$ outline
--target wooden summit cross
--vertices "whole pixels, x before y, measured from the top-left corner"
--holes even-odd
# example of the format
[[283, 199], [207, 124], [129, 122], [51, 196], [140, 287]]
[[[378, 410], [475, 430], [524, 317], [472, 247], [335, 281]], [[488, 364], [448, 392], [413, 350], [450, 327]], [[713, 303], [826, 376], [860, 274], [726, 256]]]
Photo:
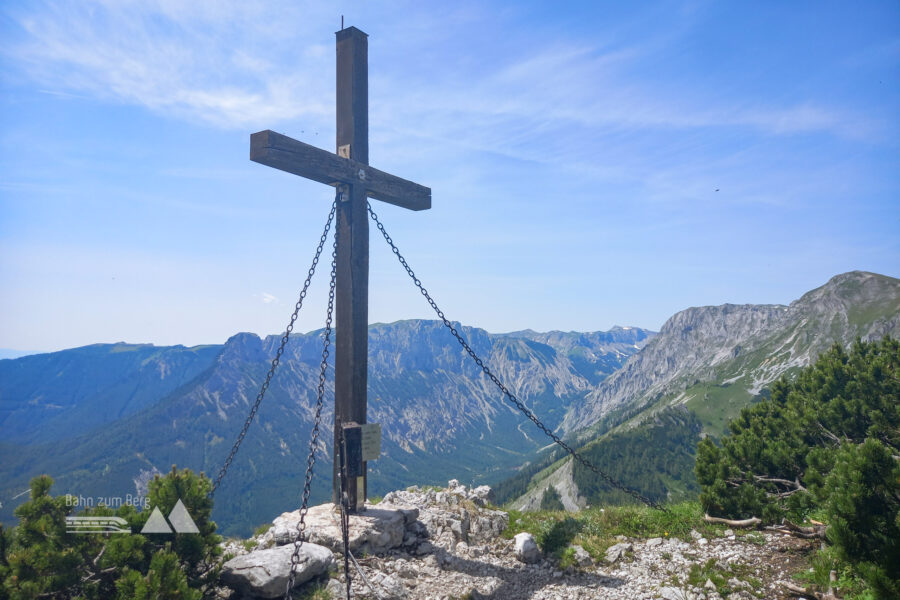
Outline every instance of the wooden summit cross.
[[[336, 86], [336, 155], [269, 130], [251, 134], [250, 160], [337, 187], [338, 192], [336, 232], [338, 236], [336, 263], [335, 317], [336, 321], [333, 501], [340, 502], [338, 451], [344, 424], [366, 424], [367, 401], [368, 281], [368, 227], [367, 202], [368, 197], [413, 210], [425, 210], [431, 208], [431, 189], [378, 170], [368, 166], [368, 80], [367, 35], [353, 26], [336, 32], [337, 71]], [[351, 512], [363, 507], [366, 496], [366, 464], [361, 462], [361, 476], [347, 478]]]

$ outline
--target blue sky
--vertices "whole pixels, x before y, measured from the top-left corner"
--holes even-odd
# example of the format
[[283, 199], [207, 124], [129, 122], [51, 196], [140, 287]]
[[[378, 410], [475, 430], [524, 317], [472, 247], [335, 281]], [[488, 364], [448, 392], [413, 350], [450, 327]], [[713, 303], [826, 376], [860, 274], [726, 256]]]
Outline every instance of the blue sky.
[[[334, 151], [334, 38], [341, 16], [370, 35], [370, 163], [433, 188], [433, 210], [414, 213], [387, 205], [376, 206], [390, 233], [450, 318], [497, 332], [524, 329], [600, 330], [619, 324], [658, 329], [669, 315], [690, 306], [730, 303], [787, 303], [845, 270], [861, 269], [900, 277], [900, 4], [893, 2], [590, 2], [565, 4], [529, 2], [256, 2], [148, 0], [4, 1], [0, 14], [0, 348], [47, 351], [99, 342], [220, 343], [238, 331], [275, 334], [284, 328], [326, 216], [333, 190], [248, 161], [249, 133], [268, 128]], [[433, 315], [372, 229], [370, 319], [384, 322]], [[300, 331], [322, 326], [327, 269], [322, 269], [300, 320]]]

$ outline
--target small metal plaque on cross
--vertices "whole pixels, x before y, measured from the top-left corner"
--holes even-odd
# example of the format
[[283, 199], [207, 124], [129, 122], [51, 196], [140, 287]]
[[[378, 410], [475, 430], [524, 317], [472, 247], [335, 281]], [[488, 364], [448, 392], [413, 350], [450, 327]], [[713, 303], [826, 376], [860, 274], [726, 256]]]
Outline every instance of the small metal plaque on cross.
[[380, 424], [365, 424], [361, 426], [362, 461], [376, 460], [380, 457], [381, 451], [381, 437], [382, 433]]

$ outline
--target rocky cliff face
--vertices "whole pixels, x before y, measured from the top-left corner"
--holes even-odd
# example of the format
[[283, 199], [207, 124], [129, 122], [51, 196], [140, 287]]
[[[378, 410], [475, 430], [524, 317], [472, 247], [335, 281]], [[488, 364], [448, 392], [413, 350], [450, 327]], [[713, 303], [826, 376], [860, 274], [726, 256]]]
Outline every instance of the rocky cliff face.
[[548, 345], [567, 357], [574, 368], [594, 386], [622, 365], [622, 361], [644, 347], [656, 334], [640, 328], [617, 326], [606, 332], [592, 332], [588, 333], [552, 331], [544, 333], [527, 330], [504, 334], [508, 337], [521, 338]]
[[[458, 445], [463, 432], [480, 437], [506, 427], [497, 421], [513, 415], [513, 409], [503, 403], [497, 390], [438, 321], [405, 321], [371, 326], [369, 337], [369, 421], [383, 423], [385, 436], [406, 451]], [[640, 328], [598, 333], [526, 332], [498, 335], [456, 324], [471, 346], [518, 397], [553, 423], [558, 423], [569, 404], [593, 389], [591, 381], [607, 376], [654, 334]], [[237, 334], [226, 343], [210, 373], [185, 394], [190, 413], [202, 411], [216, 414], [223, 422], [246, 413], [254, 399], [266, 367], [280, 340], [280, 336], [258, 337], [252, 334]], [[285, 416], [296, 414], [304, 421], [312, 421], [322, 331], [293, 337], [286, 348], [270, 396]], [[326, 421], [332, 418], [333, 388], [329, 381], [325, 409]]]
[[559, 493], [564, 509], [570, 512], [576, 512], [586, 506], [586, 501], [580, 494], [578, 487], [573, 478], [574, 463], [570, 460], [566, 460], [559, 468], [554, 471], [537, 485], [530, 489], [520, 497], [509, 503], [508, 507], [515, 510], [526, 511], [540, 511], [543, 495], [550, 485]]
[[900, 333], [900, 280], [870, 273], [855, 271], [837, 276], [789, 305], [727, 305], [692, 308], [677, 313], [666, 322], [659, 334], [612, 376], [606, 379], [566, 416], [563, 427], [570, 432], [605, 419], [611, 424], [624, 421], [652, 405], [683, 403], [696, 410], [711, 429], [722, 428], [725, 420], [781, 375], [795, 368], [809, 365], [823, 351], [836, 342], [846, 346], [858, 337], [869, 340]]

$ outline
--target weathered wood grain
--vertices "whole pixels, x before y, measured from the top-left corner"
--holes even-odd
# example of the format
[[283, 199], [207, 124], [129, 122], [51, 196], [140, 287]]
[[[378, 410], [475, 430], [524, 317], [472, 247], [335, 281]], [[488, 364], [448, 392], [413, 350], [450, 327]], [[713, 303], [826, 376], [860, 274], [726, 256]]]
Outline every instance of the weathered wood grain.
[[270, 130], [265, 130], [251, 135], [250, 159], [255, 162], [323, 183], [334, 186], [341, 184], [356, 185], [361, 184], [365, 187], [367, 196], [390, 204], [417, 211], [429, 209], [431, 205], [431, 190], [427, 187], [384, 172], [356, 160], [343, 158], [335, 154]]

